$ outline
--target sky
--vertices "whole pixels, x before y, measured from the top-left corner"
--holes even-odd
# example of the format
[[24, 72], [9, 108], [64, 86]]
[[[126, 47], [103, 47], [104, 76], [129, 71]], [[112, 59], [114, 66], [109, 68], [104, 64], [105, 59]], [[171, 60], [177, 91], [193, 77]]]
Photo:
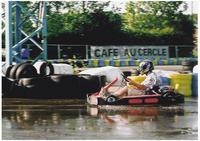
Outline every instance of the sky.
[[[193, 14], [191, 13], [196, 14], [198, 13], [198, 9], [200, 9], [200, 1], [196, 0], [192, 1], [186, 1], [187, 5], [188, 3], [188, 8], [185, 12], [185, 14]], [[130, 0], [117, 0], [119, 1], [115, 0], [111, 0], [112, 2], [113, 3], [117, 6], [119, 6], [123, 9], [121, 11], [123, 12], [124, 11], [125, 3], [129, 1]]]
[[197, 14], [199, 9], [200, 9], [199, 5], [200, 7], [200, 1], [187, 1], [189, 7], [188, 8], [186, 12], [187, 14], [191, 14], [192, 13]]

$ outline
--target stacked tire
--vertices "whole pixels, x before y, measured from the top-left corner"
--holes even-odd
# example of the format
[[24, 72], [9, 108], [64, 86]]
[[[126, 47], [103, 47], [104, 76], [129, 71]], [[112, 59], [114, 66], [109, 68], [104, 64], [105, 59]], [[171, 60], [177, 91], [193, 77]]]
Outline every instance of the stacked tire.
[[51, 87], [50, 81], [51, 80], [44, 76], [47, 75], [44, 73], [46, 68], [49, 65], [45, 65], [41, 66], [40, 71], [42, 73], [38, 74], [36, 68], [32, 65], [30, 61], [26, 62], [25, 62], [18, 64], [9, 66], [6, 71], [5, 79], [3, 76], [2, 81], [3, 97], [7, 97], [26, 98], [38, 98], [49, 97], [45, 95], [49, 89], [49, 92]]
[[[91, 93], [98, 92], [101, 88], [101, 87], [105, 86], [106, 79], [105, 76], [98, 75], [94, 76], [90, 75], [83, 75], [61, 74], [52, 74], [54, 73], [54, 69], [53, 69], [51, 64], [49, 63], [43, 63], [40, 65], [39, 72], [39, 74], [37, 70], [30, 62], [26, 62], [24, 63], [23, 63], [12, 66], [9, 67], [6, 72], [6, 77], [2, 77], [3, 83], [2, 85], [3, 89], [4, 97], [27, 98], [32, 98], [53, 99], [51, 98], [58, 99], [62, 98], [61, 99], [65, 98], [72, 99], [84, 99], [86, 98], [86, 94]], [[48, 69], [50, 70], [49, 73], [45, 73], [47, 68]]]
[[33, 65], [29, 62], [23, 62], [25, 63], [21, 63], [13, 66], [9, 66], [7, 69], [6, 73], [6, 77], [13, 79], [27, 78], [36, 77], [37, 77], [37, 71]]
[[57, 98], [69, 98], [71, 99], [76, 98], [80, 98], [79, 96], [80, 92], [79, 85], [79, 80], [77, 75], [65, 74], [60, 74], [56, 75], [53, 75], [49, 76], [50, 79], [53, 83], [52, 87], [54, 88], [52, 95], [52, 97]]
[[18, 85], [23, 88], [25, 88], [25, 94], [21, 97], [26, 98], [49, 98], [47, 99], [55, 98], [54, 96], [53, 98], [54, 90], [53, 83], [49, 77], [34, 77], [32, 78], [22, 78], [18, 81]]
[[26, 62], [15, 65], [12, 65], [7, 68], [6, 73], [4, 78], [2, 75], [2, 85], [3, 97], [20, 97], [26, 94], [26, 88], [22, 87], [18, 85], [18, 80], [22, 78], [28, 78], [37, 77], [37, 72], [33, 65], [29, 62]]

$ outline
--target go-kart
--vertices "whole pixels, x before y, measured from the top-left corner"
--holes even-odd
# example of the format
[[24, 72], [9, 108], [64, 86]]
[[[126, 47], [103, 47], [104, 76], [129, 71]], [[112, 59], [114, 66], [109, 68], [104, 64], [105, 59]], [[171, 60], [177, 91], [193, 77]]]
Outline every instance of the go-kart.
[[[91, 105], [169, 105], [181, 103], [184, 103], [184, 95], [174, 92], [174, 90], [169, 86], [164, 86], [160, 87], [156, 86], [154, 88], [147, 90], [144, 94], [140, 95], [132, 96], [125, 96], [122, 98], [118, 98], [110, 93], [111, 94], [107, 93], [107, 96], [103, 96], [98, 92], [90, 94], [87, 95], [87, 102]], [[103, 88], [105, 89], [107, 89], [110, 88], [116, 81], [117, 83], [118, 78], [117, 78]]]

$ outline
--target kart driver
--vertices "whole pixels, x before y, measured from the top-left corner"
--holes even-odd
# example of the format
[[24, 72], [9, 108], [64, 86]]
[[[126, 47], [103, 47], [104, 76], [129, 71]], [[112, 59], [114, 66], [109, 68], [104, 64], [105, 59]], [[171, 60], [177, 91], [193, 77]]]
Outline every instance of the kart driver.
[[[138, 71], [139, 71], [141, 75], [146, 75], [146, 79], [141, 83], [138, 83], [128, 78], [126, 78], [128, 82], [127, 86], [124, 87], [119, 89], [119, 90], [111, 94], [119, 98], [123, 97], [124, 96], [131, 95], [129, 96], [145, 94], [145, 91], [151, 89], [153, 89], [154, 86], [160, 86], [161, 84], [160, 78], [153, 72], [152, 71], [154, 70], [154, 66], [152, 62], [149, 60], [143, 60], [139, 65]], [[101, 93], [99, 94], [103, 96], [106, 92], [106, 91], [103, 87], [100, 92]]]

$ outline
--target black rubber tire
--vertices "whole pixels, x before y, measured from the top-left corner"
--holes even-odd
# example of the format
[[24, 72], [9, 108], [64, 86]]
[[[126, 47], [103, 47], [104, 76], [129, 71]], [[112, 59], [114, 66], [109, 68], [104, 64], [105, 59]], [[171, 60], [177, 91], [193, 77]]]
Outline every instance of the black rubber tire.
[[45, 78], [46, 77], [34, 77], [30, 78], [23, 78], [19, 79], [19, 80], [18, 84], [22, 86], [33, 85], [40, 85], [44, 83], [46, 83]]
[[56, 91], [53, 90], [55, 89], [53, 84], [50, 78], [48, 77], [34, 77], [32, 78], [21, 78], [19, 81], [20, 84], [18, 84], [22, 86], [20, 87], [25, 87], [27, 90], [27, 92], [25, 96], [23, 97], [30, 98], [48, 98], [46, 99], [56, 98], [51, 96], [53, 95], [56, 95]]
[[189, 66], [191, 63], [191, 61], [187, 60], [183, 60], [181, 63], [181, 65], [185, 66]]
[[17, 68], [15, 76], [16, 79], [22, 78], [26, 78], [37, 77], [38, 76], [36, 68], [31, 64], [27, 63], [21, 65]]
[[75, 62], [77, 67], [82, 68], [84, 66], [82, 61], [79, 61], [79, 60]]
[[2, 76], [2, 91], [3, 95], [7, 95], [8, 94], [10, 89], [12, 85], [12, 83], [15, 83], [11, 80], [7, 78], [9, 77], [6, 77]]
[[6, 73], [5, 76], [9, 78], [10, 78], [10, 72], [13, 66], [12, 64], [11, 66], [10, 66], [6, 69]]
[[22, 62], [24, 63], [17, 64], [12, 67], [10, 71], [9, 78], [16, 79], [16, 72], [19, 67], [24, 64], [30, 64], [30, 62]]
[[106, 84], [103, 82], [101, 82], [101, 76], [95, 75], [82, 74], [79, 76], [80, 80], [80, 89], [82, 89], [85, 94], [90, 93], [92, 93], [100, 91], [100, 90], [103, 84], [104, 85]]
[[[42, 63], [42, 65], [40, 67], [40, 76], [44, 76], [53, 75], [54, 73], [54, 68], [52, 64], [53, 63], [47, 62], [46, 62]], [[49, 74], [46, 74], [46, 69], [49, 68], [49, 72], [50, 70]]]
[[110, 104], [115, 102], [119, 99], [116, 97], [117, 96], [111, 95], [106, 98], [106, 102]]
[[[54, 84], [57, 98], [83, 98], [81, 95], [81, 91], [79, 85], [80, 85], [79, 78], [77, 75], [68, 74], [62, 75], [58, 74], [56, 75], [57, 74], [49, 76]], [[85, 98], [87, 97], [83, 97]]]
[[22, 87], [17, 85], [17, 84], [16, 80], [10, 79], [6, 77], [2, 77], [2, 93], [3, 93], [2, 97], [5, 98], [19, 98], [24, 95], [25, 91], [26, 90]]
[[185, 61], [181, 61], [183, 62], [181, 63], [183, 67], [182, 68], [183, 71], [192, 71], [193, 68], [196, 64], [197, 66], [197, 61], [195, 60], [183, 60]]

